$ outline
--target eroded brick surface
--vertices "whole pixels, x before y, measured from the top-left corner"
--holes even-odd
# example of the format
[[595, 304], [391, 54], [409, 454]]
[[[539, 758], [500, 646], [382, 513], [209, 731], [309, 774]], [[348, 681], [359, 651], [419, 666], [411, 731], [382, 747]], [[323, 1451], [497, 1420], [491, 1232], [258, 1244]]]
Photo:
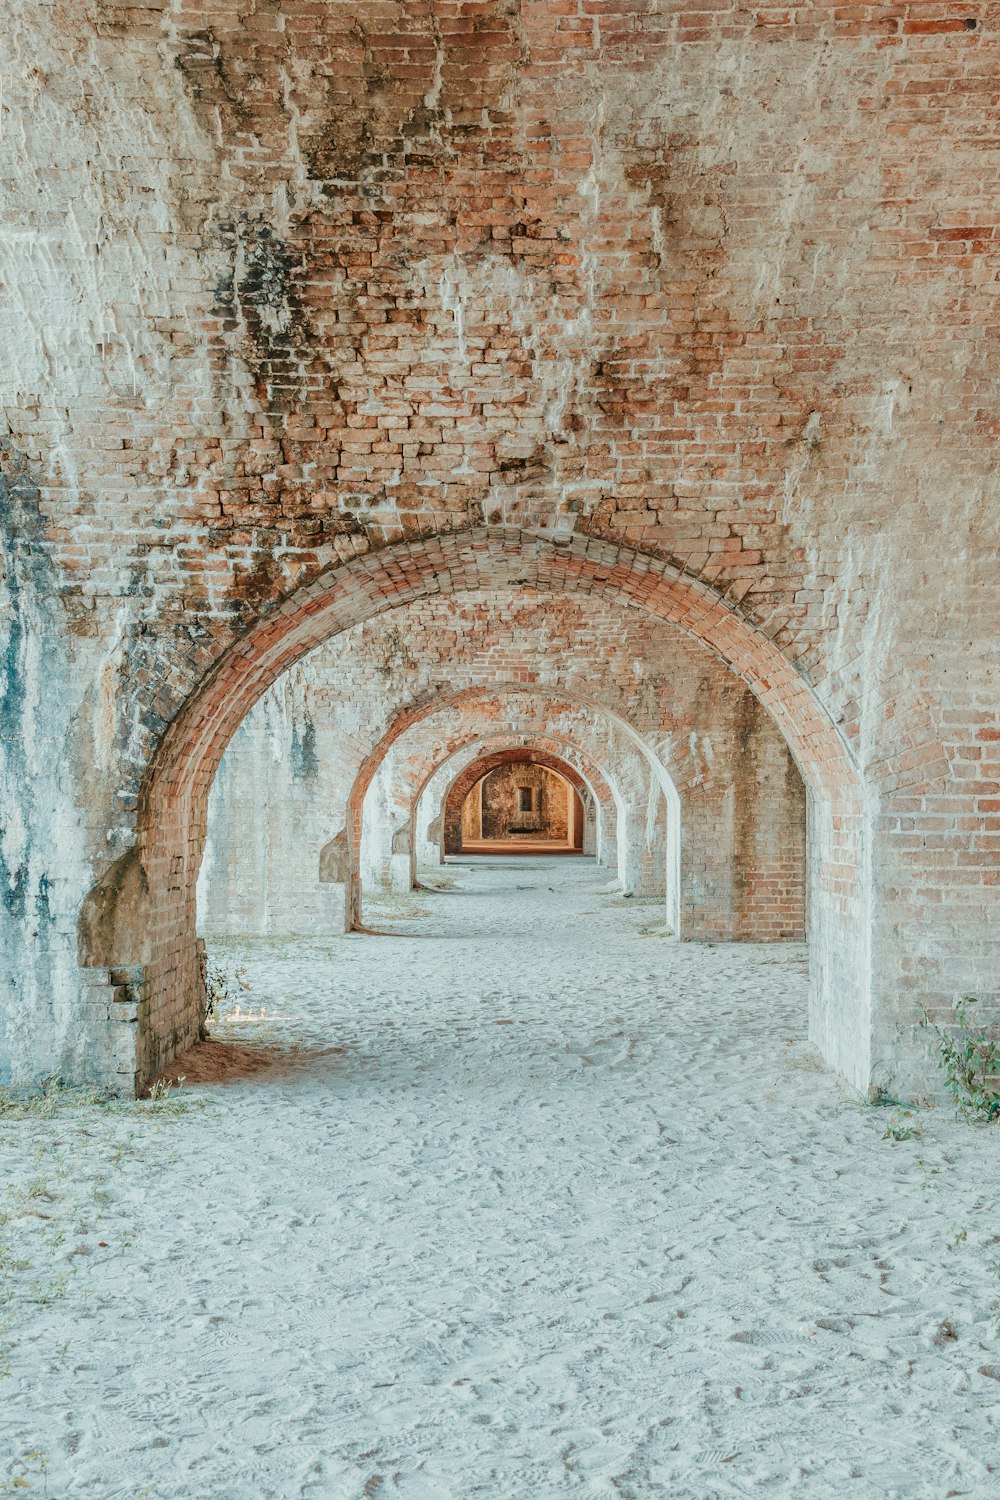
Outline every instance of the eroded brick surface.
[[[572, 800], [574, 792], [578, 795], [586, 789], [567, 767], [568, 776], [557, 761], [511, 759], [509, 753], [493, 765], [483, 767], [471, 786], [453, 790], [444, 811], [445, 852], [461, 853], [471, 840], [505, 840], [515, 851], [519, 842], [547, 841], [558, 846], [571, 846], [574, 829], [582, 826], [582, 804], [577, 819]], [[456, 807], [458, 816], [457, 838], [452, 824]]]
[[[770, 6], [676, 0], [268, 0], [152, 0], [59, 7], [9, 0], [0, 19], [4, 64], [2, 473], [4, 701], [3, 980], [7, 1072], [84, 1074], [107, 1023], [82, 1024], [76, 925], [86, 894], [139, 839], [154, 909], [145, 931], [158, 956], [147, 1001], [161, 1054], [188, 1035], [158, 1012], [161, 974], [178, 993], [196, 985], [190, 848], [201, 848], [207, 784], [230, 735], [261, 689], [326, 632], [419, 591], [494, 584], [521, 575], [512, 542], [507, 571], [448, 541], [485, 524], [522, 536], [528, 581], [634, 600], [683, 621], [745, 676], [787, 736], [817, 803], [813, 908], [848, 938], [817, 947], [820, 1045], [853, 1076], [911, 1055], [918, 1001], [943, 1015], [961, 992], [993, 996], [998, 816], [996, 328], [998, 161], [993, 120], [1000, 55], [997, 3]], [[573, 534], [568, 563], [541, 561], [533, 538]], [[331, 593], [323, 570], [356, 563]]]

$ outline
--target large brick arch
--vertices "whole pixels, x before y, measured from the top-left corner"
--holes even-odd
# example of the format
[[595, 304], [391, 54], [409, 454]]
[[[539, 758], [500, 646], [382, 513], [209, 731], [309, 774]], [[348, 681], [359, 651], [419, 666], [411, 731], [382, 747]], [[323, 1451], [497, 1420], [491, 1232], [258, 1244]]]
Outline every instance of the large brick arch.
[[525, 586], [541, 591], [597, 593], [668, 620], [709, 645], [747, 683], [781, 728], [811, 795], [813, 967], [810, 1031], [828, 1060], [861, 1087], [870, 1077], [870, 913], [862, 789], [848, 748], [809, 683], [771, 640], [714, 591], [672, 565], [624, 547], [581, 537], [559, 544], [533, 533], [498, 527], [481, 527], [391, 545], [329, 571], [291, 594], [224, 653], [172, 721], [143, 781], [137, 813], [138, 854], [146, 889], [142, 912], [124, 935], [112, 923], [120, 951], [92, 951], [90, 962], [143, 964], [143, 999], [136, 1064], [140, 1083], [198, 1037], [202, 989], [195, 931], [195, 886], [205, 835], [208, 791], [220, 758], [239, 721], [280, 673], [328, 637], [379, 612], [431, 593]]
[[209, 781], [235, 727], [264, 690], [288, 667], [327, 638], [383, 610], [430, 593], [445, 594], [474, 589], [527, 586], [542, 591], [594, 592], [652, 611], [709, 645], [744, 679], [780, 726], [807, 784], [842, 805], [861, 804], [857, 772], [844, 740], [805, 678], [768, 636], [705, 584], [665, 562], [625, 547], [581, 537], [559, 544], [530, 532], [498, 527], [481, 527], [388, 546], [321, 575], [288, 597], [222, 655], [169, 726], [140, 791], [141, 817], [148, 828], [163, 799], [193, 792], [207, 774]]

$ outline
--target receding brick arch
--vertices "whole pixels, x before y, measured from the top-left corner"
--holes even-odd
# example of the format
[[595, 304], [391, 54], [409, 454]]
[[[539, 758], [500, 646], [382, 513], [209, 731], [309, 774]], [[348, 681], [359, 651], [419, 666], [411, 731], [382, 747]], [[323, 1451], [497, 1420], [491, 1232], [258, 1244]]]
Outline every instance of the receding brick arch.
[[[634, 884], [640, 874], [627, 867], [625, 843], [629, 791], [633, 793], [640, 764], [674, 807], [678, 831], [680, 814], [671, 780], [636, 733], [604, 707], [562, 692], [509, 684], [489, 689], [469, 689], [425, 701], [374, 749], [360, 793], [361, 806], [358, 842], [364, 840], [364, 808], [368, 790], [382, 768], [390, 751], [400, 744], [407, 732], [423, 725], [430, 728], [438, 714], [462, 709], [462, 727], [433, 749], [426, 770], [418, 771], [407, 806], [408, 823], [413, 828], [416, 806], [440, 765], [469, 745], [496, 747], [532, 743], [563, 757], [576, 757], [592, 785], [600, 814], [603, 838], [611, 844], [615, 857], [612, 863], [621, 879]], [[579, 731], [568, 731], [563, 721], [566, 710], [591, 714], [604, 735], [612, 735], [619, 741], [618, 758], [626, 750], [632, 754], [632, 764], [612, 774], [598, 744], [586, 745]], [[502, 709], [517, 716], [516, 726], [508, 723], [496, 744], [496, 713]], [[354, 841], [347, 867], [361, 870], [359, 843]], [[347, 923], [357, 919], [357, 911], [348, 900]], [[677, 924], [677, 911], [671, 909], [670, 920]], [[352, 791], [350, 805], [357, 807], [357, 798]], [[627, 785], [622, 780], [622, 772], [627, 770]], [[411, 882], [414, 874], [411, 849]]]
[[[462, 762], [455, 772], [456, 779], [482, 758], [493, 754], [528, 750], [547, 753], [569, 764], [568, 757], [576, 758], [574, 768], [593, 802], [599, 826], [617, 816], [622, 796], [612, 776], [575, 742], [566, 737], [539, 732], [510, 734], [485, 737], [480, 734], [456, 737], [412, 785], [410, 822], [416, 839], [419, 806], [432, 781], [454, 761]], [[441, 816], [451, 787], [451, 781], [440, 798]], [[443, 835], [441, 845], [443, 858]]]
[[526, 748], [496, 751], [486, 755], [458, 775], [446, 794], [443, 805], [443, 844], [446, 852], [460, 852], [462, 847], [462, 809], [467, 795], [474, 787], [494, 770], [510, 765], [536, 765], [552, 771], [570, 785], [583, 800], [589, 790], [585, 781], [568, 762], [549, 752], [539, 749]]
[[[502, 765], [521, 763], [543, 765], [555, 772], [571, 787], [583, 804], [585, 816], [589, 807], [595, 832], [601, 818], [616, 815], [621, 794], [610, 785], [602, 768], [580, 748], [561, 735], [553, 737], [539, 732], [491, 736], [458, 734], [416, 764], [409, 763], [403, 773], [392, 767], [391, 784], [399, 788], [394, 805], [407, 808], [406, 826], [390, 830], [374, 821], [370, 828], [367, 801], [363, 815], [361, 881], [367, 890], [368, 880], [402, 882], [402, 867], [390, 868], [390, 860], [406, 852], [406, 885], [395, 884], [396, 889], [416, 887], [417, 868], [416, 847], [418, 805], [426, 789], [439, 773], [453, 767], [449, 787], [475, 764], [482, 764], [479, 777]], [[383, 775], [389, 766], [388, 754], [379, 765]], [[378, 850], [373, 855], [367, 844], [374, 836]]]
[[220, 657], [167, 729], [141, 788], [137, 813], [138, 853], [149, 892], [127, 938], [117, 935], [122, 952], [91, 954], [90, 963], [142, 963], [144, 996], [136, 1065], [140, 1082], [197, 1037], [202, 986], [195, 930], [195, 884], [205, 836], [208, 792], [219, 760], [237, 724], [279, 674], [324, 639], [380, 611], [428, 594], [498, 586], [597, 593], [655, 613], [708, 644], [750, 687], [780, 726], [811, 794], [813, 844], [812, 913], [814, 952], [811, 1029], [826, 1058], [856, 1083], [867, 1086], [870, 1070], [870, 925], [861, 784], [848, 748], [808, 682], [773, 642], [713, 590], [670, 564], [613, 544], [578, 537], [562, 545], [526, 531], [485, 527], [392, 544], [323, 574], [287, 597]]
[[451, 694], [437, 693], [409, 705], [400, 712], [361, 765], [352, 787], [347, 806], [348, 876], [346, 895], [348, 929], [361, 926], [361, 903], [360, 854], [363, 831], [364, 801], [370, 785], [389, 751], [408, 729], [446, 708], [473, 704], [484, 699], [529, 693], [550, 705], [571, 705], [584, 708], [608, 721], [632, 744], [643, 758], [668, 806], [666, 859], [668, 864], [668, 917], [676, 931], [679, 857], [680, 800], [668, 770], [638, 734], [617, 714], [595, 701], [564, 690], [557, 690], [516, 682], [493, 684], [488, 690], [479, 687], [463, 689]]
[[[499, 750], [522, 751], [529, 747], [546, 752], [572, 765], [580, 777], [593, 808], [595, 853], [615, 855], [613, 859], [604, 858], [601, 862], [618, 869], [618, 822], [624, 804], [623, 793], [611, 771], [557, 720], [542, 720], [529, 727], [521, 720], [517, 730], [500, 732], [480, 724], [470, 729], [466, 724], [410, 754], [393, 772], [393, 783], [401, 790], [395, 802], [406, 811], [406, 825], [410, 831], [409, 852], [409, 888], [416, 884], [421, 815], [427, 793], [450, 765], [454, 776], [478, 758]], [[446, 787], [438, 788], [433, 806], [439, 818]], [[363, 815], [363, 849], [369, 837], [367, 803]], [[362, 858], [362, 866], [371, 868], [371, 860]], [[437, 849], [435, 862], [444, 856]]]

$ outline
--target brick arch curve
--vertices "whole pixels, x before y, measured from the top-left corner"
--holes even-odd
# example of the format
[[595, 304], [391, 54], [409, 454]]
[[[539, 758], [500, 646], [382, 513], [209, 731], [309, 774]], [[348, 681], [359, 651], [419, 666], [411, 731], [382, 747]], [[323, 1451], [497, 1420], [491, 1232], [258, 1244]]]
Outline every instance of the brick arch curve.
[[433, 693], [404, 707], [360, 765], [348, 799], [345, 828], [347, 841], [346, 922], [348, 929], [360, 927], [362, 895], [360, 865], [364, 804], [368, 789], [390, 749], [407, 730], [444, 709], [496, 698], [526, 696], [553, 705], [583, 707], [603, 718], [626, 738], [643, 758], [667, 803], [668, 811], [668, 881], [673, 893], [670, 905], [671, 924], [677, 926], [676, 897], [679, 887], [679, 855], [680, 799], [668, 770], [638, 733], [619, 715], [598, 702], [567, 691], [543, 686], [500, 682], [488, 688], [471, 687], [449, 694]]
[[843, 802], [858, 785], [857, 771], [845, 741], [801, 672], [763, 632], [704, 583], [682, 574], [675, 566], [628, 548], [588, 538], [574, 538], [563, 544], [514, 528], [484, 527], [393, 544], [332, 569], [298, 589], [233, 644], [206, 675], [166, 731], [139, 792], [140, 824], [146, 829], [166, 794], [191, 795], [206, 775], [211, 778], [232, 733], [256, 700], [290, 665], [328, 638], [386, 609], [427, 595], [526, 585], [543, 592], [591, 592], [620, 599], [623, 604], [647, 609], [709, 645], [752, 689], [778, 722], [808, 784]]
[[208, 792], [220, 758], [239, 722], [280, 673], [325, 639], [386, 609], [434, 593], [525, 586], [541, 591], [595, 593], [656, 614], [705, 642], [749, 685], [780, 727], [811, 793], [818, 857], [813, 883], [813, 936], [822, 936], [813, 978], [811, 1033], [830, 1062], [860, 1086], [869, 1083], [872, 1022], [869, 887], [861, 781], [848, 748], [808, 680], [768, 637], [707, 585], [686, 575], [672, 564], [612, 543], [577, 536], [562, 544], [528, 531], [498, 527], [479, 527], [395, 543], [331, 569], [293, 592], [222, 654], [169, 725], [143, 779], [136, 814], [137, 849], [147, 893], [127, 933], [116, 932], [114, 953], [94, 947], [85, 962], [142, 964], [143, 1001], [135, 1070], [140, 1084], [198, 1037], [203, 990], [195, 930], [195, 886], [206, 830]]
[[449, 825], [453, 819], [456, 806], [458, 810], [458, 843], [461, 848], [461, 811], [466, 795], [483, 778], [502, 766], [524, 764], [538, 765], [552, 771], [566, 781], [583, 800], [589, 790], [586, 781], [567, 761], [545, 750], [526, 748], [491, 752], [458, 774], [445, 796], [443, 803], [444, 826], [442, 832], [445, 850], [448, 845]]
[[[568, 753], [577, 756], [584, 769], [576, 768], [582, 783], [594, 802], [598, 818], [609, 820], [621, 804], [621, 794], [610, 775], [581, 747], [567, 736], [525, 732], [488, 735], [478, 733], [456, 738], [414, 785], [410, 800], [410, 825], [416, 840], [418, 808], [423, 796], [433, 780], [451, 761], [460, 758], [467, 749], [474, 745], [473, 759], [466, 762], [463, 771], [484, 756], [504, 750], [512, 752], [528, 748], [528, 740], [532, 748], [548, 752], [561, 759]], [[446, 789], [441, 801], [442, 813], [450, 787]], [[416, 859], [413, 847], [411, 863]]]
[[[490, 715], [496, 703], [510, 697], [528, 701], [534, 718], [530, 725], [520, 721], [516, 729], [510, 726], [500, 731], [495, 721], [478, 723], [476, 728], [461, 728], [428, 751], [425, 761], [401, 774], [408, 795], [400, 800], [406, 808], [406, 825], [410, 831], [410, 889], [416, 880], [415, 839], [417, 806], [433, 778], [445, 764], [473, 744], [478, 755], [492, 748], [523, 749], [528, 742], [562, 758], [575, 757], [582, 780], [596, 803], [599, 833], [615, 852], [614, 865], [620, 877], [625, 878], [619, 824], [628, 803], [620, 778], [612, 775], [593, 751], [587, 749], [580, 739], [545, 717], [549, 705], [557, 710], [580, 706], [579, 702], [549, 689], [526, 689], [519, 685], [499, 684], [489, 689], [471, 688], [452, 695], [431, 697], [423, 706], [427, 711], [407, 723], [384, 749], [369, 777], [362, 798], [359, 844], [344, 848], [346, 866], [355, 868], [360, 880], [364, 848], [369, 837], [367, 796], [395, 743], [411, 728], [424, 724], [429, 728], [435, 715], [465, 704]], [[637, 762], [642, 754], [638, 744], [631, 746]], [[607, 710], [599, 710], [617, 730]], [[365, 763], [359, 760], [354, 774], [359, 774]], [[521, 702], [517, 713], [525, 712]]]

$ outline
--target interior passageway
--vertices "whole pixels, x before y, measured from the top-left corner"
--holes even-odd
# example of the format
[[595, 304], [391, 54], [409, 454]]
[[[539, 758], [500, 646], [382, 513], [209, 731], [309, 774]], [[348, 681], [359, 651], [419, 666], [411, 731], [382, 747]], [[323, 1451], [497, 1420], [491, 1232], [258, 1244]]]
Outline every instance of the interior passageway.
[[[246, 966], [251, 989], [213, 1028], [238, 1064], [225, 1084], [199, 1082], [197, 1053], [182, 1062], [196, 1106], [137, 1132], [133, 1117], [102, 1116], [67, 1130], [75, 1183], [101, 1182], [99, 1206], [87, 1199], [77, 1355], [62, 1359], [66, 1304], [23, 1292], [18, 1378], [3, 1391], [3, 1424], [11, 1452], [44, 1452], [50, 1495], [260, 1496], [508, 1500], [562, 1496], [779, 1497], [800, 1500], [990, 1494], [1000, 1426], [989, 1256], [954, 1249], [957, 1231], [987, 1232], [982, 1186], [1000, 1170], [1000, 1137], [926, 1111], [920, 1140], [883, 1140], [887, 1110], [866, 1110], [822, 1068], [805, 1040], [806, 982], [803, 946], [678, 944], [656, 936], [661, 908], [605, 889], [608, 874], [589, 860], [520, 857], [462, 860], [420, 871], [428, 890], [371, 899], [373, 925], [384, 935], [213, 945], [211, 961]], [[48, 1287], [65, 1262], [50, 1219], [18, 1221], [34, 1284]], [[27, 1183], [39, 1171], [23, 1135], [14, 1154], [0, 1141], [0, 1169]]]
[[[443, 834], [445, 856], [462, 853], [497, 854], [528, 854], [583, 853], [585, 810], [579, 793], [565, 776], [549, 765], [539, 765], [512, 753], [510, 759], [484, 772], [463, 795], [464, 779], [460, 779], [446, 798]], [[449, 819], [449, 807], [454, 807], [453, 819]]]

